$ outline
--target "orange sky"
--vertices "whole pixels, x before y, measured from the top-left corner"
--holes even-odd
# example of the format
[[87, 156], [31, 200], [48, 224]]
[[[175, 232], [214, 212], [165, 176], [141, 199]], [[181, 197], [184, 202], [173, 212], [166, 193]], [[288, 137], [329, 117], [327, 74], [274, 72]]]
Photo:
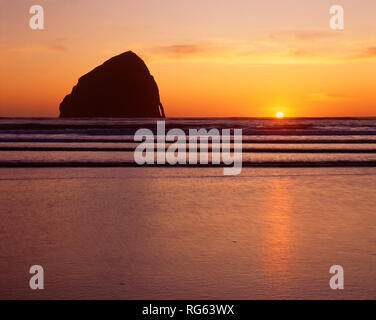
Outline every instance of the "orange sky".
[[[63, 0], [0, 0], [0, 116], [57, 116], [60, 102], [76, 83], [78, 78], [112, 56], [128, 50], [134, 51], [144, 59], [159, 85], [162, 101], [169, 116], [274, 116], [277, 111], [283, 111], [286, 116], [376, 116], [376, 89], [375, 85], [376, 65], [376, 1], [372, 0], [304, 0], [233, 0], [132, 0]], [[345, 28], [342, 32], [329, 29], [329, 7], [333, 4], [342, 4], [345, 10]], [[35, 3], [45, 8], [45, 30], [34, 31], [29, 28], [29, 7]]]

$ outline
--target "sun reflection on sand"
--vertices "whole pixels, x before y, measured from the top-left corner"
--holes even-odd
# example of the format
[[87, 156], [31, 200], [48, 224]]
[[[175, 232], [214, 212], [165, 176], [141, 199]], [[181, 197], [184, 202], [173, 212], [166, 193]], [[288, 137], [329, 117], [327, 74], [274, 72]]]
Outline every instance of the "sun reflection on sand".
[[268, 286], [273, 287], [286, 283], [287, 279], [286, 275], [289, 271], [289, 263], [291, 255], [291, 247], [294, 241], [290, 223], [291, 209], [291, 201], [288, 189], [289, 182], [284, 179], [274, 179], [269, 195], [269, 203], [270, 207], [268, 213], [267, 221], [268, 223], [265, 229], [264, 242], [262, 249], [263, 272]]

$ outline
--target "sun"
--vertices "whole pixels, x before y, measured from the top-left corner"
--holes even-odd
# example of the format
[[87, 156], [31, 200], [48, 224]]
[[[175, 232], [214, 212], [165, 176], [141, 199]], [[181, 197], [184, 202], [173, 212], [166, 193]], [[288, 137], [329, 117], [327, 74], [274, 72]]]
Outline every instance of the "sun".
[[276, 118], [280, 118], [278, 119], [284, 118], [284, 113], [280, 111], [276, 113]]

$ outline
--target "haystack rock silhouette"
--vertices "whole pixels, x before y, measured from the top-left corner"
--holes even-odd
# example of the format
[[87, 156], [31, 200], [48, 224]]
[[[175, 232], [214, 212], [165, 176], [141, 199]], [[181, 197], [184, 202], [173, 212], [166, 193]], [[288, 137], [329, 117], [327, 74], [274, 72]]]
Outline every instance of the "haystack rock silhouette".
[[165, 116], [163, 107], [160, 101], [158, 86], [143, 60], [131, 51], [127, 51], [108, 60], [88, 73], [79, 78], [78, 82], [73, 88], [71, 93], [65, 96], [60, 105], [60, 117], [66, 118], [71, 117], [152, 117], [164, 118]]

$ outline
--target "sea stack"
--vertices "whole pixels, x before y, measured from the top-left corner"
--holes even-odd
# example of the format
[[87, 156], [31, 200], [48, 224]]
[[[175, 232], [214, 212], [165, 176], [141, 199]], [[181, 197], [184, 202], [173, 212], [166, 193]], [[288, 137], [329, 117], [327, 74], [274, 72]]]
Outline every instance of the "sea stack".
[[108, 60], [88, 73], [79, 78], [78, 82], [73, 88], [71, 93], [65, 96], [60, 105], [60, 117], [64, 118], [77, 117], [125, 117], [134, 118], [145, 117], [164, 118], [165, 114], [160, 99], [158, 87], [154, 79], [143, 60], [131, 51], [127, 51]]

